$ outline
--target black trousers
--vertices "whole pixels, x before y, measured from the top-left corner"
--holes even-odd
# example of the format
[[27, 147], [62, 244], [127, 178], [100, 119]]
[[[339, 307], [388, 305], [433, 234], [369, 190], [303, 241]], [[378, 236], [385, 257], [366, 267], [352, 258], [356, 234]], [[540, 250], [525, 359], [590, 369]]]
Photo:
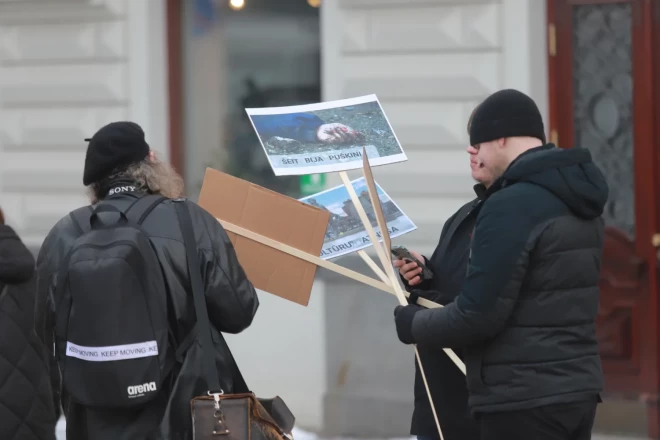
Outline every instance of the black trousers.
[[481, 413], [478, 417], [481, 428], [481, 440], [590, 440], [598, 402], [595, 398], [593, 401], [587, 401], [543, 406], [527, 410], [493, 413]]

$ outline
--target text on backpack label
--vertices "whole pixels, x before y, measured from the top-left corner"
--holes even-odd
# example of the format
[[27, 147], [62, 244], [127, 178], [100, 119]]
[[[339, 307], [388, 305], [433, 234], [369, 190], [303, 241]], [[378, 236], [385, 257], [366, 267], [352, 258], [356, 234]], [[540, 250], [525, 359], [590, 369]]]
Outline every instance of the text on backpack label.
[[149, 357], [158, 355], [158, 349], [157, 340], [139, 343], [115, 346], [99, 347], [87, 347], [67, 342], [66, 355], [72, 357], [87, 361], [104, 362]]

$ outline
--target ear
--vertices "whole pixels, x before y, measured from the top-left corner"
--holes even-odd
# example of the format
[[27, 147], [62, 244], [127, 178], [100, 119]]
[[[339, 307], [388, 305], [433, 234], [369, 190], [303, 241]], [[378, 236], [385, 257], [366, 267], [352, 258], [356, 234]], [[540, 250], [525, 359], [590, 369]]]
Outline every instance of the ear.
[[495, 141], [497, 146], [501, 148], [504, 148], [506, 144], [506, 138], [500, 138]]
[[148, 154], [148, 157], [150, 161], [155, 161], [156, 159], [155, 152], [152, 150], [150, 150]]

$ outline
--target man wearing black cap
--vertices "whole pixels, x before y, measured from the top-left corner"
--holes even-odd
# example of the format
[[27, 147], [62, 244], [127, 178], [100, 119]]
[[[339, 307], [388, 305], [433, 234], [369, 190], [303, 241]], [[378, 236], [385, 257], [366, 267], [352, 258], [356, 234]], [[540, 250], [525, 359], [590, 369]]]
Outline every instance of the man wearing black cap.
[[[411, 294], [407, 301], [411, 304], [416, 304], [419, 297], [444, 305], [451, 303], [459, 293], [465, 278], [470, 244], [470, 239], [481, 199], [494, 180], [488, 168], [478, 166], [476, 158], [478, 152], [471, 146], [467, 148], [472, 179], [478, 182], [473, 188], [477, 197], [461, 207], [450, 217], [444, 223], [437, 246], [429, 259], [411, 249], [411, 253], [420, 261], [424, 261], [433, 274], [432, 279], [422, 280], [420, 276], [422, 269], [414, 262], [398, 259], [394, 261], [394, 266], [398, 268], [404, 285]], [[471, 415], [468, 406], [468, 390], [465, 376], [443, 351], [427, 347], [418, 347], [419, 355], [424, 366], [426, 379], [444, 440], [479, 440], [481, 436], [478, 424]], [[410, 433], [416, 436], [418, 440], [435, 440], [440, 438], [431, 406], [418, 363], [414, 361], [415, 367], [414, 402]], [[469, 134], [473, 113], [467, 124], [467, 133]], [[460, 358], [462, 354], [460, 349], [453, 349]]]
[[473, 234], [465, 281], [456, 300], [443, 308], [426, 310], [416, 305], [400, 306], [394, 311], [398, 337], [403, 342], [429, 348], [461, 348], [466, 362], [470, 409], [480, 422], [482, 439], [590, 439], [596, 408], [603, 386], [603, 380], [595, 328], [599, 296], [598, 284], [603, 244], [603, 222], [601, 217], [608, 195], [608, 188], [602, 174], [593, 163], [589, 151], [582, 148], [563, 150], [545, 142], [543, 122], [537, 107], [531, 98], [516, 90], [502, 90], [490, 96], [476, 108], [470, 128], [470, 144], [477, 152], [476, 166], [489, 169], [497, 178], [486, 192], [480, 205]]
[[[183, 239], [185, 235], [178, 221], [179, 206], [188, 211], [192, 223], [215, 351], [214, 356], [223, 391], [230, 393], [236, 388], [231, 373], [234, 366], [230, 352], [220, 332], [239, 333], [250, 325], [259, 305], [255, 290], [242, 269], [226, 232], [213, 216], [194, 203], [179, 198], [183, 195], [183, 180], [171, 167], [158, 159], [147, 143], [142, 129], [133, 122], [114, 122], [103, 127], [89, 140], [82, 183], [87, 187], [92, 207], [83, 207], [62, 218], [51, 230], [42, 245], [38, 259], [38, 289], [36, 313], [36, 331], [47, 347], [52, 347], [61, 334], [62, 285], [57, 285], [62, 272], [68, 274], [69, 289], [78, 288], [80, 296], [73, 296], [66, 336], [71, 334], [71, 320], [87, 311], [101, 319], [109, 319], [115, 333], [136, 320], [133, 316], [147, 316], [137, 321], [147, 326], [156, 319], [166, 328], [150, 335], [163, 338], [167, 343], [148, 349], [125, 349], [123, 345], [74, 343], [85, 346], [70, 354], [68, 339], [65, 356], [56, 345], [59, 361], [55, 366], [53, 387], [62, 404], [67, 423], [67, 439], [72, 440], [166, 440], [191, 439], [192, 435], [190, 399], [207, 393], [208, 388], [203, 378], [204, 364], [195, 329], [196, 318]], [[78, 260], [77, 272], [71, 272], [68, 255], [95, 225], [102, 231], [110, 223], [107, 210], [121, 211], [120, 219], [139, 215], [139, 229], [144, 233], [156, 259], [155, 264], [132, 269], [137, 260], [126, 259], [115, 266], [137, 271], [143, 275], [132, 276], [142, 282], [132, 284], [111, 276], [82, 282], [89, 270], [102, 271], [112, 263], [111, 258]], [[132, 383], [118, 391], [121, 399], [135, 399], [150, 393], [153, 398], [140, 406], [115, 408], [111, 405], [87, 405], [78, 396], [104, 396], [92, 391], [102, 387], [114, 393], [114, 388], [100, 382], [76, 389], [66, 387], [67, 383], [77, 385], [84, 378], [61, 367], [75, 361], [78, 369], [108, 368], [124, 362], [130, 373], [147, 356], [160, 356], [161, 351], [176, 352], [167, 368], [158, 366], [159, 378]], [[133, 315], [134, 309], [113, 305], [112, 309], [128, 311], [125, 315], [114, 318], [119, 324], [115, 325], [105, 310], [99, 310], [80, 298], [112, 286], [143, 286], [156, 279], [150, 300], [163, 306], [163, 317], [152, 314]], [[107, 291], [110, 305], [115, 297], [129, 302], [135, 298], [120, 291]], [[138, 215], [130, 209], [144, 206], [150, 200], [147, 210]], [[102, 255], [98, 246], [87, 249], [88, 255]], [[159, 277], [149, 278], [145, 268], [155, 269]], [[112, 340], [114, 334], [104, 334], [101, 326], [100, 339]], [[110, 242], [115, 238], [108, 232], [99, 236]], [[94, 328], [94, 320], [88, 318], [87, 325]]]

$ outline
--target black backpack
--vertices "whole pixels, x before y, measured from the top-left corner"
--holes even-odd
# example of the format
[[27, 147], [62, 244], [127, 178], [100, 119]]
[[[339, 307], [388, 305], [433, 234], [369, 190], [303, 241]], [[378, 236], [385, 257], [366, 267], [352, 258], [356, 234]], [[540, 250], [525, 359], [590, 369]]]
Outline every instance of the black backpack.
[[[148, 195], [138, 198], [124, 213], [111, 204], [111, 200], [103, 201], [93, 209], [88, 207], [73, 211], [70, 216], [80, 229], [80, 235], [63, 261], [58, 274], [54, 300], [55, 308], [56, 355], [62, 376], [62, 385], [73, 401], [87, 406], [101, 408], [123, 408], [139, 406], [151, 401], [159, 392], [174, 363], [176, 355], [169, 339], [168, 324], [168, 295], [165, 279], [155, 250], [141, 224], [153, 209], [166, 198], [161, 196]], [[116, 219], [105, 223], [101, 222], [102, 213], [104, 218]]]

